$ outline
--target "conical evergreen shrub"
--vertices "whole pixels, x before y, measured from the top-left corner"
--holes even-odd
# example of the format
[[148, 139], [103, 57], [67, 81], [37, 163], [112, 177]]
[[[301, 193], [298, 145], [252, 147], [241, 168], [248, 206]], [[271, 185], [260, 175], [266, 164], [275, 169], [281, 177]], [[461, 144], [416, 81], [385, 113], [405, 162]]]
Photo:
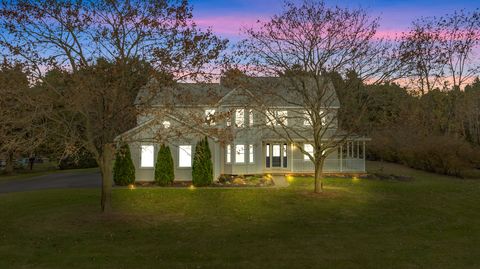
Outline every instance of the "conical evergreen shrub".
[[118, 151], [117, 151], [113, 169], [113, 177], [115, 184], [120, 186], [124, 186], [135, 183], [135, 168], [133, 162], [131, 158], [131, 153], [128, 144], [123, 144]]
[[206, 159], [205, 158], [206, 168], [206, 179], [209, 183], [210, 185], [213, 181], [213, 168], [212, 155], [209, 146], [208, 139], [209, 138], [205, 137], [204, 142], [205, 155]]
[[159, 150], [157, 157], [157, 161], [155, 167], [155, 180], [158, 185], [164, 186], [171, 185], [173, 182], [175, 177], [174, 174], [174, 164], [170, 149], [169, 147], [162, 144]]
[[208, 142], [207, 138], [201, 140], [196, 144], [192, 167], [192, 182], [194, 186], [207, 186], [211, 184], [213, 180], [213, 164], [211, 160], [211, 153], [208, 147]]

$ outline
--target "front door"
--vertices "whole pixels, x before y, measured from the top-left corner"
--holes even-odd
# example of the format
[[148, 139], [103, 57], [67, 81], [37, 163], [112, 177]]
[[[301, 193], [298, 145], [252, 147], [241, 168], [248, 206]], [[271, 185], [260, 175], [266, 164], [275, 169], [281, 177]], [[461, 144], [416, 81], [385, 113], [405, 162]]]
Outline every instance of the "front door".
[[274, 168], [272, 169], [279, 168], [287, 168], [288, 166], [288, 154], [287, 150], [288, 148], [286, 143], [267, 143], [265, 146], [265, 164], [266, 168]]

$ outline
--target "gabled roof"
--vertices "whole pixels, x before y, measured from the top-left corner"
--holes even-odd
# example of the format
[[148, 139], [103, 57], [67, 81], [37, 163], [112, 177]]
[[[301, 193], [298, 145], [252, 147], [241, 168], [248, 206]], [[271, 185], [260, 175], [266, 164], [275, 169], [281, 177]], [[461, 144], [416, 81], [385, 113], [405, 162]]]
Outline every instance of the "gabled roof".
[[[219, 105], [229, 106], [248, 105], [250, 98], [261, 98], [266, 100], [270, 104], [276, 106], [301, 106], [301, 102], [307, 97], [295, 90], [297, 82], [283, 78], [273, 77], [250, 77], [235, 86], [227, 86], [222, 83], [177, 83], [170, 86], [160, 86], [155, 80], [151, 80], [138, 94], [136, 100], [137, 105], [147, 104], [153, 106], [221, 106]], [[327, 84], [327, 96], [333, 100], [327, 104], [331, 107], [338, 107], [340, 104], [338, 100], [337, 95], [332, 83]]]

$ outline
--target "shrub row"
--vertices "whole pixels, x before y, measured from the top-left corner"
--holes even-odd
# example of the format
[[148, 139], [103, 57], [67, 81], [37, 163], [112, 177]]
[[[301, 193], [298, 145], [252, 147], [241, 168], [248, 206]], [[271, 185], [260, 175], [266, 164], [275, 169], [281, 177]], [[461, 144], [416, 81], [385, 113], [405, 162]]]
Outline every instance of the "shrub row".
[[[212, 157], [208, 142], [208, 138], [206, 137], [197, 143], [195, 150], [192, 167], [192, 182], [194, 186], [207, 186], [213, 183], [213, 164], [211, 159]], [[121, 146], [117, 152], [113, 170], [113, 176], [115, 184], [120, 186], [124, 186], [135, 183], [135, 168], [132, 161], [129, 146], [125, 144]], [[174, 171], [174, 164], [171, 152], [169, 147], [163, 144], [162, 144], [158, 152], [155, 168], [155, 182], [161, 186], [167, 186], [172, 184], [175, 178]]]
[[466, 141], [454, 137], [444, 136], [424, 136], [405, 131], [395, 130], [397, 131], [387, 131], [379, 133], [372, 138], [373, 142], [369, 145], [368, 150], [370, 159], [401, 163], [413, 168], [419, 169], [442, 174], [464, 177], [468, 171], [479, 167], [480, 161], [480, 151]]

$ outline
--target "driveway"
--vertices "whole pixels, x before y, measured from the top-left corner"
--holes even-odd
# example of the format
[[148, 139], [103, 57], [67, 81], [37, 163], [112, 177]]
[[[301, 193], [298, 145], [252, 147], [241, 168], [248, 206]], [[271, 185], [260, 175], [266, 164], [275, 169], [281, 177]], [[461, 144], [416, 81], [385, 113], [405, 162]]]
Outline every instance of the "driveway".
[[84, 172], [64, 172], [38, 176], [33, 177], [26, 179], [7, 181], [9, 182], [0, 183], [0, 193], [16, 192], [49, 189], [76, 188], [99, 188], [101, 185], [101, 177], [99, 171]]

